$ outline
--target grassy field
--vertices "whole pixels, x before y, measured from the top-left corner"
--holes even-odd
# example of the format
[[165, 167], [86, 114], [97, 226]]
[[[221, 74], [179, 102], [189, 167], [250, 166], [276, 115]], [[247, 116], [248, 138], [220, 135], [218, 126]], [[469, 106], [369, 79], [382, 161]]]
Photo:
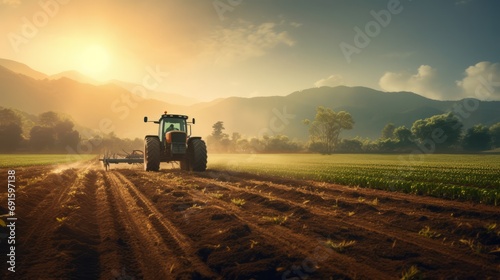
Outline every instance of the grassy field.
[[39, 165], [61, 164], [73, 162], [81, 160], [88, 160], [96, 157], [96, 155], [79, 155], [57, 154], [0, 154], [0, 168], [8, 168]]
[[347, 185], [424, 195], [450, 199], [466, 200], [481, 203], [496, 205], [500, 204], [500, 155], [425, 155], [411, 157], [407, 155], [342, 154], [332, 155], [300, 154], [278, 154], [274, 155], [266, 154], [210, 154], [208, 162], [211, 169], [248, 172], [263, 175], [269, 175], [300, 179], [307, 179]]

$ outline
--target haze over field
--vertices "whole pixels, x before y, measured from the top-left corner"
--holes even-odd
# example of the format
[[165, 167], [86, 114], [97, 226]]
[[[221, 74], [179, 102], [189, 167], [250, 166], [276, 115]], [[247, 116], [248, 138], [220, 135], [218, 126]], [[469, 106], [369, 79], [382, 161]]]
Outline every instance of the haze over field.
[[[345, 136], [378, 137], [381, 129], [389, 122], [409, 126], [414, 120], [456, 110], [457, 106], [467, 105], [463, 98], [475, 98], [486, 102], [470, 104], [464, 120], [466, 127], [480, 123], [490, 125], [499, 121], [499, 102], [492, 102], [500, 99], [500, 41], [495, 35], [500, 22], [496, 14], [500, 5], [494, 0], [402, 1], [391, 0], [369, 1], [261, 1], [147, 1], [139, 4], [135, 1], [71, 1], [53, 0], [31, 1], [12, 0], [0, 2], [1, 32], [5, 38], [0, 43], [0, 89], [3, 93], [1, 106], [14, 108], [32, 114], [52, 110], [72, 116], [77, 124], [104, 132], [114, 131], [119, 136], [136, 137], [155, 132], [155, 128], [141, 123], [143, 114], [155, 119], [166, 109], [172, 112], [189, 114], [197, 118], [196, 134], [204, 136], [210, 133], [211, 125], [218, 120], [224, 121], [228, 133], [236, 131], [248, 136], [257, 136], [266, 132], [287, 134], [293, 138], [307, 139], [307, 128], [300, 123], [304, 119], [313, 117], [316, 106], [324, 105], [336, 110], [346, 110], [353, 115], [356, 127]], [[271, 124], [276, 118], [281, 122]]]

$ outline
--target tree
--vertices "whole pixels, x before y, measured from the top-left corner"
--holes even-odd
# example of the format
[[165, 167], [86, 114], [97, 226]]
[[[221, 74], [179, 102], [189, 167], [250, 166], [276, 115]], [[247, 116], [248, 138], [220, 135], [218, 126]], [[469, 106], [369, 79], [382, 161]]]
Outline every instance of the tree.
[[252, 151], [249, 140], [245, 139], [239, 139], [237, 142], [235, 150], [235, 152], [239, 152], [248, 153]]
[[258, 152], [263, 152], [265, 148], [265, 145], [262, 140], [259, 139], [254, 137], [255, 138], [251, 138], [249, 142], [250, 149], [254, 152], [260, 153]]
[[265, 146], [264, 151], [269, 152], [295, 152], [301, 149], [301, 145], [290, 140], [287, 136], [283, 135], [276, 135], [271, 137], [267, 137], [263, 140], [265, 141]]
[[38, 126], [38, 125], [32, 128], [30, 132], [30, 145], [34, 150], [38, 152], [43, 151], [53, 151], [55, 147], [55, 135], [53, 127]]
[[362, 150], [363, 142], [357, 139], [343, 139], [340, 143], [338, 149], [338, 151], [349, 153], [355, 153], [362, 152]]
[[451, 113], [448, 114], [436, 115], [426, 119], [421, 119], [414, 122], [411, 131], [421, 143], [431, 143], [437, 147], [444, 148], [448, 148], [458, 143], [460, 140], [463, 125], [458, 118]]
[[241, 134], [237, 132], [233, 132], [231, 138], [231, 152], [236, 152], [238, 148], [238, 141], [242, 138]]
[[394, 138], [395, 125], [392, 123], [388, 123], [390, 124], [385, 125], [384, 129], [383, 127], [381, 138], [384, 139], [390, 139]]
[[39, 124], [42, 126], [49, 127], [53, 127], [57, 125], [61, 120], [60, 116], [56, 113], [52, 111], [48, 111], [40, 114], [38, 120], [39, 118]]
[[412, 134], [411, 130], [405, 127], [405, 126], [401, 126], [394, 129], [394, 136], [397, 141], [403, 144], [408, 144], [412, 142], [411, 137], [412, 139]]
[[471, 151], [482, 151], [491, 149], [492, 138], [490, 132], [488, 128], [482, 125], [477, 125], [468, 129], [464, 137], [463, 142], [463, 149]]
[[54, 130], [56, 138], [56, 146], [61, 149], [68, 147], [75, 149], [80, 140], [80, 136], [77, 130], [73, 130], [74, 124], [68, 120], [58, 122], [54, 127]]
[[78, 131], [74, 130], [74, 123], [70, 120], [64, 120], [56, 112], [48, 111], [50, 112], [45, 112], [39, 115], [38, 124], [31, 129], [30, 134], [30, 143], [32, 148], [36, 151], [47, 151], [51, 152], [56, 151], [66, 151], [68, 147], [75, 149], [80, 140], [80, 136]]
[[307, 147], [308, 151], [318, 153], [326, 153], [327, 149], [327, 147], [325, 143], [323, 142], [310, 142]]
[[236, 142], [242, 138], [241, 134], [237, 132], [233, 132], [232, 135], [231, 141], [236, 143]]
[[490, 134], [492, 138], [492, 145], [497, 148], [500, 148], [500, 122], [495, 124], [494, 124], [489, 128]]
[[[352, 116], [348, 112], [342, 111], [337, 113], [330, 109], [320, 106], [317, 109], [316, 115], [313, 121], [307, 120], [309, 119], [304, 120], [304, 124], [308, 125], [312, 144], [317, 142], [322, 143], [318, 146], [323, 146], [323, 152], [330, 153], [334, 151], [339, 142], [339, 137], [342, 130], [348, 130], [353, 128], [354, 122]], [[314, 144], [315, 148], [319, 145]]]
[[363, 152], [368, 153], [372, 153], [379, 152], [379, 144], [378, 142], [374, 142], [368, 139], [364, 140], [363, 139], [363, 144], [362, 148]]
[[222, 132], [225, 129], [222, 121], [218, 121], [212, 126], [213, 130], [211, 135], [215, 141], [219, 142], [223, 139], [228, 137], [228, 135]]
[[0, 152], [12, 152], [18, 149], [23, 139], [22, 134], [22, 124], [21, 119], [13, 110], [9, 109], [0, 109]]
[[396, 140], [395, 140], [387, 138], [383, 139], [379, 139], [379, 141], [377, 141], [378, 151], [381, 152], [392, 152], [396, 150], [398, 143]]
[[223, 132], [225, 128], [224, 127], [223, 121], [217, 121], [212, 127], [213, 129], [212, 133], [207, 138], [211, 151], [227, 152], [230, 144], [231, 142], [228, 137], [228, 134], [227, 134]]

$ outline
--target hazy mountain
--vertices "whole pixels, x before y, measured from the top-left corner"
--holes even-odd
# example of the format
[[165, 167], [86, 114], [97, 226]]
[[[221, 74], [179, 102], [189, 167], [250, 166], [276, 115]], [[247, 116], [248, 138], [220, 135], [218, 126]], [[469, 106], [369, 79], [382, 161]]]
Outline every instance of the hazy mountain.
[[[343, 133], [342, 136], [347, 137], [361, 136], [376, 139], [385, 125], [392, 122], [397, 126], [404, 125], [410, 128], [415, 120], [453, 111], [454, 106], [462, 104], [464, 101], [442, 101], [432, 100], [410, 92], [387, 93], [363, 87], [349, 87], [342, 86], [333, 88], [329, 87], [315, 88], [295, 92], [287, 96], [245, 98], [233, 97], [206, 104], [201, 107], [194, 106], [197, 118], [202, 119], [209, 127], [218, 120], [224, 121], [227, 134], [236, 131], [249, 136], [267, 134], [284, 134], [297, 139], [307, 139], [308, 129], [302, 122], [306, 118], [313, 120], [317, 106], [323, 106], [331, 108], [335, 111], [345, 110], [352, 114], [355, 122], [354, 129]], [[484, 102], [477, 101], [479, 105], [475, 111], [465, 114], [469, 115], [462, 120], [467, 128], [479, 123], [490, 125], [500, 121], [500, 101]], [[210, 133], [210, 129], [202, 131], [206, 134]], [[212, 112], [217, 112], [216, 116]]]
[[13, 72], [27, 76], [37, 80], [46, 79], [46, 78], [50, 79], [54, 79], [56, 80], [65, 77], [83, 83], [87, 83], [95, 85], [103, 84], [97, 81], [78, 72], [74, 70], [66, 71], [50, 76], [41, 72], [35, 70], [26, 65], [12, 60], [4, 59], [0, 59], [0, 66], [4, 67]]
[[[199, 103], [199, 100], [181, 95], [173, 93], [169, 93], [157, 91], [148, 90], [147, 94], [148, 94], [147, 98], [154, 99], [172, 104], [176, 104], [180, 105], [187, 106]], [[117, 80], [111, 80], [109, 82], [119, 86], [133, 93], [133, 89], [139, 85], [132, 83], [125, 82]]]
[[143, 115], [158, 116], [166, 109], [176, 110], [180, 106], [170, 105], [156, 100], [144, 99], [134, 96], [125, 89], [111, 84], [107, 85], [96, 86], [77, 82], [68, 78], [62, 78], [58, 80], [36, 80], [26, 76], [15, 73], [3, 67], [0, 67], [0, 92], [2, 92], [2, 101], [1, 106], [20, 110], [36, 115], [50, 110], [72, 116], [74, 121], [84, 127], [88, 127], [102, 133], [113, 132], [120, 136], [133, 138], [142, 137], [147, 133], [156, 133], [156, 128], [143, 123]]
[[104, 83], [100, 82], [99, 82], [77, 71], [71, 70], [70, 71], [66, 71], [53, 75], [50, 76], [49, 79], [55, 80], [63, 78], [68, 78], [78, 82], [83, 83], [94, 85], [100, 85]]
[[[193, 128], [193, 134], [205, 137], [211, 133], [212, 125], [218, 121], [223, 121], [226, 129], [226, 133], [238, 132], [248, 137], [278, 134], [284, 134], [297, 139], [304, 140], [308, 139], [308, 128], [301, 122], [307, 118], [313, 120], [317, 106], [325, 106], [337, 111], [344, 110], [351, 113], [355, 122], [354, 130], [343, 132], [342, 137], [352, 137], [356, 136], [378, 138], [383, 127], [392, 121], [396, 126], [405, 125], [409, 128], [415, 120], [429, 117], [438, 114], [453, 111], [454, 106], [459, 106], [465, 101], [440, 101], [428, 99], [416, 94], [408, 92], [387, 93], [363, 87], [329, 87], [313, 88], [295, 92], [285, 96], [257, 97], [250, 98], [232, 97], [186, 106], [175, 105], [176, 98], [169, 99], [172, 103], [163, 102], [153, 99], [145, 99], [135, 96], [122, 85], [107, 84], [98, 86], [73, 80], [65, 77], [57, 80], [36, 80], [30, 77], [19, 74], [0, 66], [0, 90], [2, 94], [2, 106], [14, 108], [33, 114], [37, 114], [50, 110], [70, 115], [77, 124], [105, 133], [113, 132], [119, 136], [133, 138], [156, 133], [157, 126], [152, 124], [143, 124], [142, 119], [146, 114], [152, 120], [158, 118], [166, 110], [170, 113], [185, 114], [196, 118], [196, 124]], [[467, 128], [478, 123], [489, 125], [500, 121], [500, 101], [483, 102], [475, 101], [470, 103], [478, 106], [473, 112], [466, 112], [462, 120]]]
[[5, 59], [1, 59], [0, 57], [0, 66], [4, 67], [15, 73], [17, 73], [25, 75], [33, 78], [38, 80], [43, 79], [49, 77], [45, 74], [35, 70], [24, 64], [11, 60]]

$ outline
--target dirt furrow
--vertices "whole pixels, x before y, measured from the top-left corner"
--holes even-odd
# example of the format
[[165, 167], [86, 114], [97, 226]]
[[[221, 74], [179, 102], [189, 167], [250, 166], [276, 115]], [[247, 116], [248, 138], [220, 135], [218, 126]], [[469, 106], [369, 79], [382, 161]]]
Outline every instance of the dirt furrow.
[[121, 210], [118, 206], [115, 198], [112, 192], [112, 186], [104, 172], [100, 171], [98, 175], [96, 195], [96, 214], [100, 235], [100, 242], [99, 246], [101, 270], [100, 279], [128, 279], [140, 275], [140, 267], [136, 257], [129, 243], [131, 239], [130, 235], [126, 229], [126, 225], [120, 215]]
[[[65, 171], [62, 175], [61, 173], [62, 178], [56, 177], [55, 184], [49, 186], [45, 185], [45, 188], [52, 189], [49, 195], [33, 209], [28, 219], [31, 220], [30, 228], [24, 238], [24, 242], [28, 244], [32, 244], [33, 235], [41, 232], [40, 228], [48, 223], [44, 219], [54, 214], [54, 209], [61, 205], [61, 202], [66, 199], [69, 195], [71, 187], [76, 186], [83, 177], [77, 177], [77, 172], [72, 169]], [[89, 166], [88, 166], [79, 174], [85, 174], [88, 170]], [[72, 181], [66, 181], [67, 179]]]
[[[205, 202], [212, 208], [211, 211], [216, 210], [219, 215], [230, 215], [244, 227], [249, 227], [249, 230], [252, 234], [261, 238], [263, 243], [270, 245], [275, 248], [278, 248], [284, 259], [288, 258], [294, 260], [298, 260], [297, 264], [288, 265], [287, 269], [289, 270], [293, 267], [300, 267], [301, 263], [307, 260], [316, 263], [313, 267], [308, 267], [306, 272], [310, 273], [317, 270], [316, 266], [320, 266], [316, 262], [321, 259], [321, 275], [329, 275], [346, 276], [345, 272], [350, 272], [351, 277], [355, 276], [367, 279], [371, 278], [390, 279], [390, 275], [365, 265], [354, 258], [327, 248], [325, 242], [327, 238], [322, 238], [318, 235], [314, 236], [309, 236], [292, 231], [288, 228], [266, 224], [262, 222], [262, 215], [255, 215], [251, 208], [252, 207], [243, 209], [229, 202], [217, 199], [214, 199], [207, 194], [196, 192], [193, 190], [186, 193], [195, 201]], [[163, 179], [158, 177], [163, 186], [175, 184], [175, 179]], [[323, 253], [322, 257], [318, 259], [311, 259], [317, 250]], [[299, 269], [294, 269], [297, 273], [304, 268]], [[137, 185], [145, 185], [139, 181], [138, 181]], [[188, 174], [182, 174], [183, 177]]]
[[[97, 162], [85, 162], [72, 165], [21, 168], [15, 171], [19, 187], [16, 196], [17, 224], [16, 279], [307, 279], [399, 279], [414, 267], [419, 277], [437, 279], [496, 279], [500, 272], [500, 236], [498, 207], [390, 192], [342, 186], [326, 183], [255, 175], [246, 173], [210, 171], [203, 173], [186, 172], [174, 169], [148, 173], [135, 168], [109, 171], [97, 170]], [[0, 192], [0, 202], [6, 205], [6, 192]], [[0, 277], [7, 278], [13, 276], [2, 271]]]
[[[199, 183], [204, 184], [214, 184], [220, 187], [225, 188], [233, 192], [238, 192], [250, 194], [261, 198], [261, 202], [270, 198], [261, 194], [270, 190], [273, 194], [271, 199], [277, 201], [293, 206], [299, 209], [307, 208], [310, 213], [314, 215], [322, 218], [325, 222], [329, 221], [338, 225], [348, 226], [352, 228], [357, 228], [356, 232], [372, 232], [391, 239], [398, 242], [400, 245], [405, 243], [417, 246], [415, 252], [426, 250], [435, 252], [429, 258], [437, 260], [444, 259], [452, 267], [465, 262], [472, 266], [472, 271], [481, 271], [488, 275], [495, 275], [496, 271], [490, 264], [494, 263], [492, 256], [487, 257], [479, 255], [471, 256], [470, 251], [444, 246], [440, 241], [419, 236], [413, 232], [409, 232], [401, 227], [393, 225], [380, 219], [375, 224], [373, 221], [373, 215], [377, 215], [378, 209], [368, 206], [358, 202], [354, 204], [363, 206], [362, 211], [374, 212], [364, 218], [360, 215], [348, 218], [347, 216], [337, 217], [339, 215], [331, 214], [335, 211], [327, 200], [315, 194], [306, 193], [287, 186], [282, 186], [276, 187], [277, 184], [269, 182], [258, 181], [257, 185], [264, 186], [265, 191], [262, 188], [258, 190], [251, 188], [245, 187], [247, 181], [235, 180], [246, 183], [235, 188], [232, 183], [217, 182], [202, 175], [204, 179], [194, 177], [190, 178]], [[315, 202], [308, 203], [306, 208], [303, 202], [311, 200]], [[430, 263], [434, 261], [427, 261]]]
[[[282, 247], [293, 246], [294, 252], [303, 256], [307, 256], [313, 254], [315, 248], [310, 248], [311, 241], [316, 240], [318, 246], [322, 246], [327, 247], [326, 239], [319, 236], [314, 237], [301, 233], [295, 232], [285, 227], [275, 226], [262, 226], [262, 217], [258, 211], [255, 215], [250, 207], [243, 209], [229, 202], [214, 199], [210, 203], [218, 206], [221, 211], [227, 211], [233, 214], [242, 223], [247, 225], [257, 234], [265, 238], [266, 242], [277, 247]], [[327, 262], [326, 260], [320, 265], [324, 268], [327, 267], [339, 274], [349, 272], [350, 276], [355, 277], [350, 273], [355, 273], [355, 276], [364, 279], [391, 279], [392, 277], [388, 274], [366, 265], [352, 257], [327, 248], [321, 249], [328, 253]], [[195, 199], [200, 200], [208, 198], [203, 195], [192, 194]]]
[[123, 190], [123, 184], [111, 171], [105, 174], [110, 182], [109, 186], [116, 210], [114, 213], [116, 219], [120, 219], [124, 227], [125, 232], [122, 240], [125, 246], [129, 246], [132, 253], [139, 267], [140, 274], [131, 276], [142, 279], [163, 278], [167, 279], [169, 276], [166, 266], [176, 263], [172, 256], [173, 252], [165, 248], [164, 243], [161, 248], [156, 246], [155, 233], [151, 236], [151, 227], [148, 218], [148, 214], [144, 213], [136, 203], [129, 193], [128, 195]]
[[[261, 191], [262, 186], [274, 189], [274, 196], [281, 197], [288, 197], [294, 192], [297, 196], [303, 194], [304, 200], [308, 200], [327, 212], [331, 212], [333, 204], [333, 210], [344, 210], [356, 212], [360, 210], [361, 214], [355, 217], [366, 221], [360, 224], [370, 224], [374, 226], [382, 226], [394, 230], [398, 229], [411, 234], [420, 232], [428, 227], [432, 231], [428, 224], [438, 225], [438, 231], [433, 234], [439, 235], [444, 243], [451, 246], [462, 242], [467, 239], [475, 238], [478, 242], [482, 242], [483, 251], [495, 250], [499, 244], [499, 239], [491, 229], [500, 219], [500, 212], [496, 207], [488, 205], [480, 205], [468, 202], [450, 201], [434, 198], [368, 189], [363, 189], [311, 181], [301, 181], [299, 186], [297, 181], [287, 181], [279, 182], [262, 181], [266, 178], [247, 180], [233, 176], [230, 181], [238, 184], [242, 182]], [[379, 218], [373, 219], [374, 214]], [[242, 177], [252, 176], [248, 174]], [[466, 250], [467, 256], [470, 250]]]
[[340, 199], [352, 202], [356, 202], [360, 197], [372, 200], [376, 198], [380, 200], [390, 202], [385, 207], [389, 210], [395, 210], [406, 213], [412, 212], [416, 209], [427, 210], [432, 213], [448, 212], [473, 219], [479, 216], [490, 218], [494, 220], [500, 219], [500, 212], [496, 207], [468, 202], [464, 202], [449, 200], [445, 200], [428, 196], [410, 195], [398, 192], [390, 192], [379, 190], [366, 188], [352, 187], [329, 183], [304, 180], [298, 180], [275, 177], [263, 176], [259, 176], [247, 173], [237, 172], [229, 172], [209, 171], [211, 172], [196, 174], [199, 177], [230, 183], [260, 186], [261, 185], [273, 187], [285, 192], [292, 191], [303, 193], [305, 195], [314, 195], [324, 200], [331, 199]]
[[[28, 209], [32, 203], [34, 198], [30, 195], [33, 190], [28, 187], [20, 194], [19, 201], [30, 200], [30, 203], [20, 203], [19, 206], [20, 211], [19, 215], [25, 217], [19, 225], [19, 228], [23, 229], [23, 234], [19, 236], [19, 267], [29, 267], [29, 270], [24, 269], [20, 269], [18, 277], [23, 278], [53, 277], [58, 278], [68, 277], [67, 273], [75, 273], [79, 261], [71, 254], [72, 248], [68, 248], [67, 242], [55, 242], [69, 237], [64, 234], [66, 229], [66, 221], [69, 213], [73, 211], [68, 207], [72, 198], [72, 190], [84, 188], [84, 182], [89, 171], [91, 163], [87, 163], [80, 173], [73, 169], [68, 169], [58, 174], [49, 174], [44, 181], [44, 187], [51, 191], [46, 195], [42, 201], [32, 208]], [[58, 251], [59, 255], [53, 255], [54, 251]], [[30, 214], [24, 213], [28, 210]], [[52, 265], [47, 266], [48, 262]]]
[[[225, 279], [275, 279], [281, 277], [277, 268], [285, 268], [291, 266], [289, 259], [298, 256], [302, 261], [305, 257], [293, 252], [293, 246], [272, 246], [260, 235], [252, 231], [247, 224], [239, 220], [229, 211], [215, 207], [203, 208], [203, 202], [194, 201], [188, 194], [184, 192], [185, 186], [178, 186], [176, 181], [166, 182], [159, 178], [163, 175], [159, 173], [130, 173], [124, 170], [120, 170], [130, 179], [143, 195], [147, 197], [164, 216], [168, 216], [182, 234], [191, 240], [196, 256]], [[282, 251], [287, 251], [294, 256], [281, 258], [284, 254], [276, 254]], [[155, 185], [150, 185], [153, 180]]]
[[[271, 242], [277, 242], [281, 246], [286, 246], [290, 244], [294, 244], [297, 251], [305, 255], [310, 254], [312, 251], [310, 246], [311, 240], [316, 240], [319, 245], [325, 246], [332, 233], [324, 234], [320, 235], [315, 232], [311, 232], [299, 229], [294, 229], [278, 226], [274, 226], [271, 231], [266, 227], [261, 227], [264, 212], [262, 208], [267, 208], [265, 205], [257, 202], [258, 206], [254, 207], [250, 206], [242, 208], [236, 206], [231, 202], [218, 199], [213, 199], [209, 202], [218, 206], [222, 209], [226, 209], [233, 213], [244, 222], [250, 225], [260, 234], [267, 237]], [[360, 260], [345, 254], [339, 253], [330, 249], [328, 252], [328, 262], [324, 262], [321, 266], [333, 266], [339, 273], [347, 271], [351, 272], [350, 277], [359, 277], [369, 279], [391, 279], [393, 276], [366, 264]], [[289, 200], [272, 198], [272, 200], [281, 202], [285, 205], [293, 206], [300, 211], [310, 211], [302, 208], [303, 204], [294, 202]], [[338, 226], [338, 221], [331, 221], [331, 214], [319, 213], [315, 210], [310, 213], [324, 218], [323, 222]], [[237, 193], [252, 193], [248, 190], [242, 190], [237, 187], [224, 186], [231, 190], [233, 196], [243, 197]], [[281, 213], [271, 206], [271, 217], [278, 217]], [[253, 193], [259, 202], [260, 201], [270, 201], [266, 197]], [[198, 194], [193, 194], [198, 200], [207, 199], [207, 195]], [[302, 226], [307, 223], [301, 223]], [[249, 198], [248, 202], [252, 201]]]
[[138, 240], [132, 246], [140, 245], [140, 248], [134, 248], [141, 259], [141, 267], [144, 278], [153, 279], [166, 278], [182, 278], [189, 279], [216, 278], [215, 274], [195, 256], [195, 251], [190, 245], [188, 239], [177, 231], [174, 225], [167, 220], [135, 187], [136, 186], [118, 173], [108, 172], [107, 175], [111, 183], [115, 197], [123, 215], [131, 229], [135, 232], [135, 236]]
[[97, 173], [93, 167], [87, 172], [79, 175], [84, 176], [75, 187], [70, 188], [70, 195], [62, 204], [62, 212], [61, 225], [57, 229], [53, 238], [58, 242], [58, 249], [66, 255], [66, 259], [60, 261], [66, 264], [67, 278], [73, 279], [96, 278], [100, 275], [100, 271], [99, 254], [98, 247], [100, 240], [97, 216], [95, 211], [96, 207], [96, 191]]

